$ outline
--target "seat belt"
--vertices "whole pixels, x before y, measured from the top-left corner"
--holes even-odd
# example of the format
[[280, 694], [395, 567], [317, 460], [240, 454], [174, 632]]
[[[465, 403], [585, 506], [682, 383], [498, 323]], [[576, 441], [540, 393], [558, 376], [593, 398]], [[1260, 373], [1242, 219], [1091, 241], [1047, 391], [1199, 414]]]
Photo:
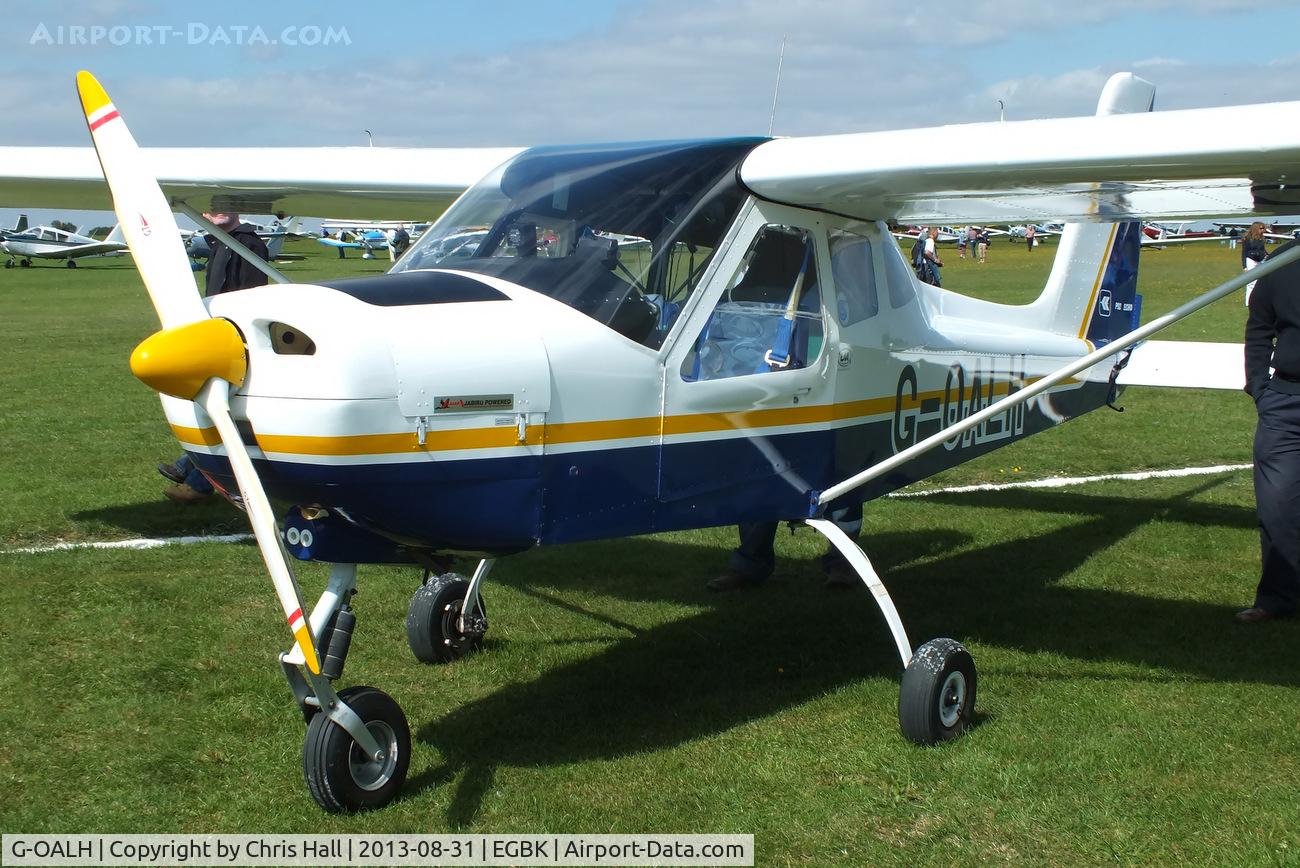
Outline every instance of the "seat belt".
[[806, 276], [811, 261], [812, 239], [808, 237], [805, 241], [805, 254], [786, 306], [786, 310], [777, 328], [772, 348], [765, 353], [764, 360], [771, 370], [778, 370], [788, 367], [793, 359], [790, 350], [797, 310], [801, 297]]

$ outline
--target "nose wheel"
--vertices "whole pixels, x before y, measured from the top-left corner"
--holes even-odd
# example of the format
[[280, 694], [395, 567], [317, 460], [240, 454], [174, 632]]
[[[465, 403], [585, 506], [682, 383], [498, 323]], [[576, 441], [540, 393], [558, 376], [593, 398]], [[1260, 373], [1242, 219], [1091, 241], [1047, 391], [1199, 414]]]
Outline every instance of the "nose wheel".
[[303, 768], [308, 787], [317, 804], [331, 813], [344, 813], [381, 807], [394, 799], [405, 780], [410, 762], [410, 734], [405, 716], [396, 701], [380, 690], [370, 687], [352, 687], [339, 692], [338, 696], [360, 719], [368, 733], [379, 744], [380, 756], [368, 755], [346, 730], [325, 714], [316, 714], [309, 724], [303, 752]]

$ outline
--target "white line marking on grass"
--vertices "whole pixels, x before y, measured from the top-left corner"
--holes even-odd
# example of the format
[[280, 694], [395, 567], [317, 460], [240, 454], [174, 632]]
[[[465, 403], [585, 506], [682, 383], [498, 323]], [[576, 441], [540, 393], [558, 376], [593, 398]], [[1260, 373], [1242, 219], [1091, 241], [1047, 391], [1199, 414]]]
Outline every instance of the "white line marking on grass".
[[1059, 477], [1003, 483], [991, 483], [923, 490], [894, 492], [886, 496], [902, 498], [976, 492], [986, 492], [1022, 488], [1061, 488], [1102, 481], [1122, 480], [1139, 481], [1157, 478], [1172, 478], [1219, 474], [1252, 468], [1251, 463], [1202, 467], [1194, 467], [1077, 477]]
[[83, 549], [115, 549], [142, 550], [177, 544], [216, 543], [229, 543], [240, 542], [252, 539], [252, 534], [229, 534], [227, 535], [204, 535], [163, 538], [143, 538], [113, 541], [71, 543], [67, 542], [41, 547], [30, 547], [4, 550], [4, 554], [34, 554]]
[[[1080, 477], [1059, 477], [1003, 483], [991, 483], [912, 491], [893, 492], [887, 497], [906, 498], [977, 492], [987, 492], [1021, 488], [1040, 489], [1065, 488], [1094, 482], [1118, 480], [1141, 481], [1150, 479], [1188, 477], [1232, 472], [1250, 468], [1251, 464], [1224, 465], [1131, 472]], [[203, 543], [230, 543], [247, 541], [253, 538], [251, 534], [229, 534], [225, 535], [205, 535], [164, 538], [146, 538], [101, 542], [63, 543], [41, 547], [30, 547], [2, 550], [0, 554], [34, 554], [83, 549], [114, 549], [143, 550], [169, 545], [183, 545]]]

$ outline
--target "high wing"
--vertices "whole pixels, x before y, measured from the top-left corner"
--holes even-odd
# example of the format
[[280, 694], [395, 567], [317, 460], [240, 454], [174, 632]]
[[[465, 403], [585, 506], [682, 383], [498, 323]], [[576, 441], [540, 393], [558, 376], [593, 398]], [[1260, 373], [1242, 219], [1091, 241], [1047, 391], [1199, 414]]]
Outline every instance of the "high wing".
[[[367, 219], [408, 218], [413, 214], [436, 215], [463, 191], [520, 148], [321, 148], [142, 148], [143, 157], [171, 201], [182, 200], [200, 210], [258, 214], [326, 214]], [[0, 207], [112, 209], [112, 202], [93, 148], [85, 147], [0, 147]]]
[[[1287, 183], [1300, 169], [1300, 144], [1293, 132], [1300, 120], [1300, 101], [1249, 106], [983, 124], [772, 140], [759, 145], [742, 161], [741, 180], [760, 197], [862, 218], [926, 224], [959, 225], [1053, 220], [1113, 222], [1135, 219], [1199, 219], [1219, 215], [1288, 214], [1300, 211], [1300, 193]], [[334, 218], [376, 220], [432, 216], [520, 148], [351, 148], [145, 148], [142, 154], [168, 196], [199, 209], [245, 213], [331, 214]], [[0, 147], [0, 207], [108, 208], [110, 199], [91, 148]]]
[[1300, 141], [1294, 133], [1300, 121], [1300, 101], [1235, 107], [952, 126], [923, 129], [773, 140], [757, 146], [742, 163], [741, 180], [758, 195], [777, 201], [868, 219], [891, 219], [904, 223], [1002, 223], [1027, 219], [1108, 222], [1147, 218], [1201, 218], [1229, 214], [1293, 214], [1300, 210], [1300, 190], [1288, 186], [1300, 168]]

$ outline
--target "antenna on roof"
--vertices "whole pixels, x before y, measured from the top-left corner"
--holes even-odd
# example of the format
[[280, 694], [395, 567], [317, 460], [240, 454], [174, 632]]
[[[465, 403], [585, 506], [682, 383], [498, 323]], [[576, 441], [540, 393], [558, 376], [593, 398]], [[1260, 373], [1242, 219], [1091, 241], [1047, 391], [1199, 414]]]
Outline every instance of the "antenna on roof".
[[999, 99], [997, 100], [999, 107], [999, 122], [1005, 122], [1005, 105], [1003, 100]]
[[775, 115], [779, 93], [784, 52], [787, 36], [783, 36], [778, 62], [778, 67], [772, 105], [767, 134], [770, 138], [773, 132]]

